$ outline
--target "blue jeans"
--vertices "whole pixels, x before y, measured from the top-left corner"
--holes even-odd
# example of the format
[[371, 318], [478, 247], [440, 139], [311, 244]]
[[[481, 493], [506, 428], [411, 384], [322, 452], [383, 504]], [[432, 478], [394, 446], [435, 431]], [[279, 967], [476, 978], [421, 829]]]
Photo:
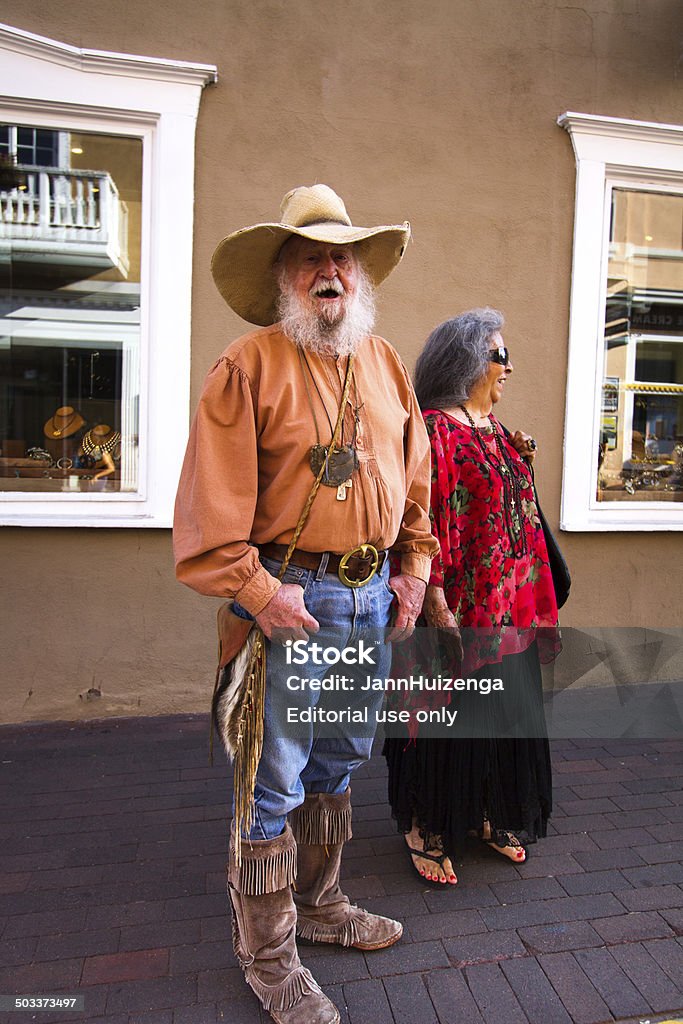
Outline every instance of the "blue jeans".
[[[313, 663], [309, 655], [303, 663], [286, 663], [287, 648], [275, 643], [267, 643], [267, 674], [263, 747], [255, 785], [255, 819], [249, 838], [253, 840], [273, 839], [283, 831], [287, 814], [302, 803], [308, 793], [342, 793], [347, 789], [352, 771], [369, 758], [375, 729], [375, 711], [382, 705], [383, 691], [359, 690], [367, 675], [385, 679], [390, 672], [391, 646], [384, 643], [384, 630], [388, 626], [393, 593], [388, 587], [389, 561], [364, 588], [348, 588], [334, 574], [325, 572], [325, 558], [317, 571], [289, 566], [282, 582], [302, 585], [306, 609], [320, 622], [320, 634], [311, 634], [307, 646], [316, 641], [328, 650], [340, 650], [350, 645], [357, 651], [360, 640], [364, 639], [365, 649], [373, 645], [372, 664], [359, 666], [339, 662], [333, 665]], [[367, 710], [368, 724], [363, 726], [345, 725], [329, 727], [305, 723], [287, 724], [287, 711], [317, 707], [321, 700], [324, 706]], [[307, 688], [293, 690], [288, 680], [328, 677], [334, 673], [346, 676], [348, 688], [332, 693]], [[262, 565], [276, 577], [282, 563], [262, 557]], [[237, 604], [234, 611], [249, 617]]]

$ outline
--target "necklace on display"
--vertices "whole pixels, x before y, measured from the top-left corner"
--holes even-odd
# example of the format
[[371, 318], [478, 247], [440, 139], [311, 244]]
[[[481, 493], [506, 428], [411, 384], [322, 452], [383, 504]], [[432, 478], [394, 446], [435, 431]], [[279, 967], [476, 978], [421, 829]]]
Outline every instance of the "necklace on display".
[[62, 423], [63, 417], [59, 416], [60, 422], [59, 428], [57, 424], [58, 411], [54, 414], [51, 421], [52, 425], [52, 433], [55, 438], [60, 437], [71, 425], [79, 415], [77, 411], [71, 408], [71, 415]]
[[93, 455], [97, 457], [97, 451], [104, 453], [112, 453], [120, 443], [121, 435], [119, 431], [112, 431], [110, 427], [107, 434], [100, 436], [96, 432], [97, 428], [93, 428], [84, 435], [82, 439], [82, 449], [86, 455]]
[[517, 467], [504, 446], [493, 417], [489, 414], [487, 418], [490, 425], [498, 460], [492, 458], [492, 452], [486, 443], [482, 430], [475, 422], [466, 406], [463, 403], [460, 407], [464, 413], [478, 441], [486, 462], [500, 474], [503, 487], [503, 515], [513, 554], [518, 557], [527, 553], [528, 549], [523, 519], [520, 478], [522, 471]]

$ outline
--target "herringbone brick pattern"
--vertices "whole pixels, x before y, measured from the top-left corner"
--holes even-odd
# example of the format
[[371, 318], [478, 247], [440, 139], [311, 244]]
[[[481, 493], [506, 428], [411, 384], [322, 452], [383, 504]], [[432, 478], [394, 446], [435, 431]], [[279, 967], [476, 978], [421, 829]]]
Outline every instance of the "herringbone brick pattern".
[[[301, 956], [340, 1008], [345, 1024], [578, 1024], [683, 1018], [683, 741], [563, 741], [554, 743], [555, 807], [550, 836], [533, 848], [528, 863], [518, 867], [475, 843], [459, 865], [457, 888], [430, 888], [415, 874], [387, 810], [384, 761], [377, 756], [356, 774], [353, 787], [354, 837], [345, 851], [344, 871], [346, 892], [369, 909], [401, 918], [406, 928], [400, 945], [373, 954], [327, 947], [305, 947]], [[0, 994], [84, 994], [85, 1013], [12, 1012], [0, 1017], [9, 1024], [74, 1020], [91, 1024], [253, 1024], [269, 1020], [245, 985], [232, 953], [224, 876], [230, 777], [221, 754], [216, 767], [207, 767], [208, 722], [205, 716], [1, 727], [0, 870]]]

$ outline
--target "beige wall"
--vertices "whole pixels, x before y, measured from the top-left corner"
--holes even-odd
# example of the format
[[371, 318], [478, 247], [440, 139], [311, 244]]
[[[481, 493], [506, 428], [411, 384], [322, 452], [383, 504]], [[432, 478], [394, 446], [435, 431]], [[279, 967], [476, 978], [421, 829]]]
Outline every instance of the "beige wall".
[[[556, 524], [559, 512], [575, 169], [570, 140], [554, 121], [565, 110], [682, 124], [679, 58], [683, 13], [679, 0], [588, 0], [579, 8], [552, 0], [447, 0], [381, 3], [357, 0], [329, 9], [312, 0], [205, 0], [200, 4], [123, 0], [114, 7], [77, 0], [25, 0], [20, 7], [0, 0], [0, 20], [74, 45], [215, 63], [221, 80], [203, 95], [198, 126], [193, 314], [193, 405], [205, 371], [227, 342], [245, 328], [216, 294], [207, 268], [214, 245], [228, 230], [276, 216], [281, 195], [293, 185], [325, 180], [344, 196], [356, 223], [382, 223], [410, 218], [415, 235], [404, 262], [380, 293], [380, 330], [395, 343], [411, 366], [426, 334], [440, 319], [471, 306], [490, 302], [505, 311], [516, 373], [500, 414], [506, 423], [532, 431], [540, 440], [539, 486], [548, 518]], [[10, 584], [3, 622], [3, 720], [205, 709], [213, 682], [213, 603], [182, 589], [172, 581], [169, 534], [163, 531], [6, 530], [0, 533], [0, 558]], [[671, 568], [681, 551], [680, 534], [571, 534], [561, 538], [574, 572], [574, 593], [562, 619], [572, 625], [679, 625], [681, 617], [680, 587], [672, 594]], [[88, 688], [101, 689], [102, 697], [80, 698]]]

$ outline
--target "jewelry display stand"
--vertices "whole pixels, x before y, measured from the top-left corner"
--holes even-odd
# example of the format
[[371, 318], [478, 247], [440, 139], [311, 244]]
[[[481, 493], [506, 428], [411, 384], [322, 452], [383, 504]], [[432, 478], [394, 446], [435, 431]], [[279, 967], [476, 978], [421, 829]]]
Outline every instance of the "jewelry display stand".
[[[65, 489], [83, 491], [90, 489], [116, 489], [118, 484], [118, 465], [120, 461], [121, 433], [102, 422], [85, 431], [86, 419], [75, 407], [67, 405], [58, 407], [45, 423], [43, 429], [44, 440], [41, 444], [27, 447], [24, 442], [6, 441], [0, 455], [0, 490], [6, 490], [9, 485], [3, 485], [2, 479], [13, 481], [11, 490], [33, 489], [32, 481], [41, 480], [46, 482], [39, 489], [61, 491]], [[17, 481], [26, 481], [22, 487]]]

